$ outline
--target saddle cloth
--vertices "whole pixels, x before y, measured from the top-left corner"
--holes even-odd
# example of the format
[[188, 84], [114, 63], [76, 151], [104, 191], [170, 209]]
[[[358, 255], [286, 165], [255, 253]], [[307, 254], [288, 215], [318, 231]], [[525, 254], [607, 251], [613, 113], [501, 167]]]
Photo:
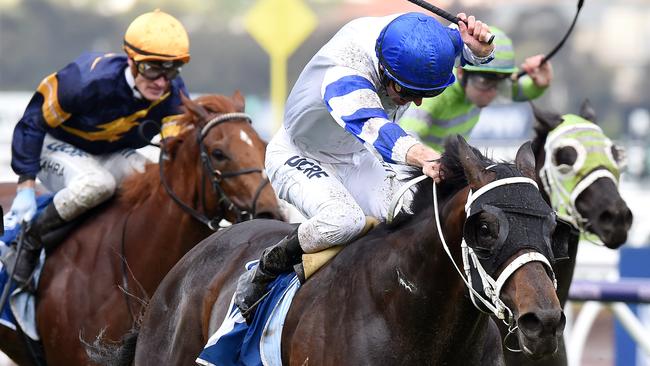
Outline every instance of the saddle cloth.
[[[278, 277], [271, 285], [270, 294], [258, 305], [251, 326], [247, 325], [240, 311], [234, 303], [234, 295], [230, 303], [228, 314], [219, 328], [211, 337], [196, 361], [199, 365], [214, 366], [281, 366], [281, 338], [284, 322], [293, 298], [300, 286], [300, 282], [295, 273], [287, 273]], [[251, 268], [257, 261], [246, 264], [247, 269]]]
[[[35, 323], [35, 299], [34, 295], [16, 288], [16, 284], [12, 283], [10, 290], [10, 294], [5, 304], [0, 304], [0, 324], [16, 331], [17, 323], [26, 335], [37, 342], [40, 338]], [[4, 257], [5, 253], [10, 250], [10, 246], [13, 241], [17, 239], [21, 229], [21, 224], [16, 216], [9, 212], [3, 217], [4, 233], [0, 238], [0, 256]], [[37, 197], [37, 215], [52, 201], [53, 195], [49, 194]], [[9, 278], [9, 275], [3, 263], [0, 260], [0, 292], [3, 290]], [[45, 252], [42, 251], [39, 263], [36, 268], [34, 278], [37, 285], [45, 258]]]

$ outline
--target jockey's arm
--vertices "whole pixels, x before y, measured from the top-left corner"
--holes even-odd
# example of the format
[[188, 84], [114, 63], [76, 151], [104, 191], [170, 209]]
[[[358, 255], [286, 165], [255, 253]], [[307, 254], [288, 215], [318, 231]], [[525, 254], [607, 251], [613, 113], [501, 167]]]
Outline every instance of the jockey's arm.
[[423, 168], [423, 173], [438, 181], [440, 178], [438, 162], [433, 162], [441, 155], [431, 148], [420, 143], [413, 137], [409, 135], [396, 123], [390, 121], [382, 105], [375, 86], [366, 77], [352, 69], [343, 67], [334, 67], [325, 75], [323, 87], [323, 99], [337, 123], [364, 143], [371, 152], [386, 162], [412, 165]]
[[80, 85], [78, 67], [75, 63], [71, 63], [58, 72], [50, 74], [41, 81], [34, 95], [30, 101], [22, 117], [16, 125], [14, 130], [12, 142], [12, 156], [11, 165], [13, 170], [19, 177], [19, 183], [33, 181], [40, 170], [40, 157], [44, 139], [48, 129], [57, 127], [69, 119], [76, 109], [77, 101], [77, 93]]
[[527, 73], [525, 75], [513, 82], [513, 91], [512, 95], [514, 101], [527, 101], [535, 99], [541, 96], [550, 85], [553, 78], [553, 71], [551, 63], [547, 62], [540, 66], [540, 64], [544, 57], [544, 55], [536, 55], [527, 58], [521, 65], [521, 69]]
[[409, 148], [418, 143], [416, 139], [405, 132], [398, 124], [391, 121], [386, 112], [377, 93], [377, 86], [372, 83], [369, 77], [351, 68], [340, 66], [329, 68], [325, 75], [322, 86], [322, 98], [331, 115], [340, 126], [364, 143], [367, 149], [383, 161], [390, 163], [406, 164], [406, 154]]

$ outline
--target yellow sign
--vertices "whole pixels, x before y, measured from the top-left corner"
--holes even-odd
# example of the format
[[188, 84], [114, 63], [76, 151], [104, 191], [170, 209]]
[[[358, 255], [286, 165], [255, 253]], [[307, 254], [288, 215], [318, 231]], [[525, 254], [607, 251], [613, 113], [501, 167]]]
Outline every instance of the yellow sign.
[[315, 14], [300, 0], [259, 0], [248, 13], [245, 20], [246, 29], [261, 46], [272, 56], [290, 56], [315, 28], [317, 21]]
[[270, 56], [271, 90], [271, 99], [274, 111], [275, 127], [279, 128], [282, 123], [284, 107], [287, 91], [287, 59], [316, 27], [317, 21], [315, 14], [300, 0], [259, 0], [247, 14], [245, 20], [245, 28]]

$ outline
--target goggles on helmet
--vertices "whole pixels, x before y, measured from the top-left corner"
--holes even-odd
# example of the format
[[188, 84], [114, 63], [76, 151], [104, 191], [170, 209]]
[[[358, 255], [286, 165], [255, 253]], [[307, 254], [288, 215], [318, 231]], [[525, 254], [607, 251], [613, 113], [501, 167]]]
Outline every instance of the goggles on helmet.
[[467, 82], [473, 87], [479, 90], [484, 91], [488, 91], [494, 89], [498, 89], [503, 82], [508, 79], [509, 74], [479, 73], [481, 72], [467, 72]]
[[143, 61], [136, 63], [136, 67], [139, 74], [145, 78], [152, 81], [164, 76], [166, 80], [170, 81], [177, 77], [181, 70], [181, 66], [183, 65], [183, 61]]
[[410, 99], [429, 98], [434, 97], [442, 93], [447, 87], [442, 87], [437, 89], [429, 90], [423, 91], [425, 90], [413, 90], [405, 87], [401, 85], [394, 81], [394, 89], [400, 97], [406, 99]]

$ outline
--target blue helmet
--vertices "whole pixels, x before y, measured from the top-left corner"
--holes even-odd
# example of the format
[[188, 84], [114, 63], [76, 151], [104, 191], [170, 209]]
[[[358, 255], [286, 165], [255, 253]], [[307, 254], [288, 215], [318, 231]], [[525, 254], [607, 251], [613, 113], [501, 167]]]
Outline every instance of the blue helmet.
[[404, 88], [424, 94], [441, 90], [454, 83], [455, 78], [452, 72], [457, 55], [461, 52], [463, 45], [462, 39], [458, 30], [444, 26], [430, 16], [415, 12], [400, 15], [390, 22], [381, 32], [377, 40], [375, 49], [380, 64], [384, 69], [385, 75]]

